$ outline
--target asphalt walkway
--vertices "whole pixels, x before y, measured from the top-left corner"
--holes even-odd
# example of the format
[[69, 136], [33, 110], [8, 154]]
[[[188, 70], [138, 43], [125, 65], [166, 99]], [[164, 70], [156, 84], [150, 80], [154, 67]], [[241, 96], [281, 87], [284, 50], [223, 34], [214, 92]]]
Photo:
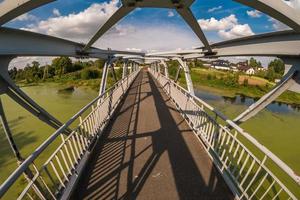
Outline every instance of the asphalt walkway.
[[233, 199], [233, 195], [217, 170], [213, 165], [205, 150], [170, 100], [147, 71], [142, 71], [135, 80], [124, 99], [120, 104], [114, 117], [105, 132], [101, 141], [96, 147], [88, 165], [78, 185], [74, 198], [81, 199], [158, 199], [164, 200], [171, 199], [199, 199], [203, 200], [210, 199], [214, 200], [229, 199]]

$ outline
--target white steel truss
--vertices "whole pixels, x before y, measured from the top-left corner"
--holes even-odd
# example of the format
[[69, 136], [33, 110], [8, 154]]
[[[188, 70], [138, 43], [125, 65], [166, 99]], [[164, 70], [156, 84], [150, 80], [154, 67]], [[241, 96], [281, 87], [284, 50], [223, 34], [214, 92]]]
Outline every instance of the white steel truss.
[[[100, 136], [96, 133], [104, 128], [122, 97], [138, 73], [138, 64], [150, 64], [154, 67], [150, 71], [158, 80], [163, 85], [167, 84], [170, 90], [168, 92], [197, 135], [206, 146], [213, 160], [219, 160], [216, 164], [221, 173], [226, 172], [225, 180], [234, 193], [241, 199], [251, 199], [261, 186], [265, 185], [265, 180], [270, 177], [273, 181], [267, 188], [261, 199], [263, 199], [274, 185], [281, 188], [276, 196], [282, 191], [286, 193], [290, 199], [297, 199], [289, 190], [268, 168], [265, 164], [266, 160], [271, 160], [299, 185], [300, 179], [292, 170], [271, 152], [240, 128], [237, 124], [244, 122], [254, 116], [287, 89], [300, 93], [300, 13], [290, 7], [280, 0], [233, 0], [263, 12], [289, 26], [292, 30], [269, 33], [245, 37], [213, 44], [209, 43], [190, 8], [195, 0], [121, 0], [122, 5], [99, 29], [87, 44], [83, 44], [51, 36], [10, 28], [0, 27], [0, 88], [1, 94], [7, 94], [14, 100], [42, 121], [56, 129], [55, 133], [27, 158], [22, 160], [9, 129], [0, 100], [0, 117], [7, 136], [20, 165], [0, 187], [0, 198], [4, 195], [7, 191], [23, 173], [27, 174], [29, 183], [20, 196], [30, 195], [29, 191], [33, 190], [39, 198], [46, 199], [38, 188], [44, 187], [52, 198], [57, 199], [55, 195], [43, 180], [41, 173], [47, 173], [50, 179], [56, 176], [60, 184], [57, 190], [64, 191], [60, 197], [67, 197], [76, 183], [77, 171], [81, 169], [80, 163], [85, 163], [92, 143]], [[100, 58], [106, 60], [100, 87], [99, 96], [66, 123], [63, 124], [36, 103], [14, 84], [8, 75], [8, 66], [10, 61], [17, 56], [63, 56], [91, 58]], [[201, 58], [215, 58], [227, 56], [276, 56], [285, 61], [287, 72], [282, 81], [278, 84], [267, 94], [232, 121], [201, 100], [194, 96], [194, 91], [189, 69], [186, 63], [188, 59]], [[92, 46], [98, 39], [123, 18], [138, 7], [144, 8], [149, 7], [174, 9], [191, 28], [203, 44], [202, 48], [180, 51], [145, 53], [99, 49]], [[0, 26], [31, 10], [56, 0], [1, 0], [0, 5]], [[63, 134], [62, 143], [45, 164], [42, 169], [35, 169], [34, 161], [48, 146]], [[106, 82], [109, 68], [117, 81], [114, 72], [113, 63], [117, 60], [125, 61], [122, 80], [118, 81], [113, 88], [106, 90]], [[68, 170], [63, 172], [63, 179], [56, 171], [64, 160], [58, 160], [59, 165], [54, 166], [53, 161], [59, 152], [68, 158], [72, 153], [75, 158]], [[237, 137], [239, 133], [263, 153], [264, 157], [260, 160], [250, 152]], [[167, 61], [176, 60], [180, 63], [174, 83], [168, 78]], [[176, 84], [181, 69], [184, 69], [188, 92]], [[253, 192], [249, 194], [250, 188], [261, 170], [264, 175]], [[246, 174], [240, 173], [246, 165], [257, 166], [257, 171], [252, 175], [249, 169]], [[93, 109], [84, 120], [80, 116], [89, 108]], [[69, 127], [77, 118], [80, 122], [74, 130]], [[68, 144], [71, 151], [65, 154], [61, 153]], [[164, 77], [160, 73], [159, 64], [164, 66]], [[250, 177], [249, 185], [244, 186], [245, 180]], [[52, 168], [55, 174], [49, 174], [48, 168]], [[209, 113], [215, 113], [216, 120]], [[243, 155], [247, 156], [245, 160], [241, 159]], [[217, 118], [224, 122], [220, 124]], [[33, 167], [36, 171], [28, 170]], [[237, 161], [236, 167], [232, 164]]]

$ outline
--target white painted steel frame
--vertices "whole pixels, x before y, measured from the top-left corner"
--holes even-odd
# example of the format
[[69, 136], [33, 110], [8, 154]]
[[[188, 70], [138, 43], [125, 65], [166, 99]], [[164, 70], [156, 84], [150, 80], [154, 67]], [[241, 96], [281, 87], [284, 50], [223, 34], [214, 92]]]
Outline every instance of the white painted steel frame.
[[208, 41], [199, 24], [193, 14], [190, 8], [194, 0], [183, 0], [185, 1], [172, 0], [168, 1], [154, 0], [149, 1], [149, 0], [144, 1], [136, 0], [122, 0], [122, 6], [102, 25], [95, 34], [92, 38], [83, 49], [83, 51], [87, 51], [95, 42], [119, 21], [126, 16], [136, 8], [154, 7], [157, 8], [166, 8], [175, 9], [181, 16], [194, 32], [201, 41], [208, 52], [211, 52], [211, 48]]
[[[203, 43], [205, 47], [200, 50], [193, 50], [188, 53], [178, 52], [171, 54], [162, 53], [155, 56], [168, 58], [177, 57], [181, 59], [187, 59], [201, 57], [242, 56], [278, 56], [285, 59], [291, 57], [299, 61], [300, 55], [300, 14], [279, 0], [234, 0], [259, 10], [284, 23], [291, 27], [295, 31], [287, 31], [257, 35], [209, 45], [201, 29], [189, 9], [194, 0], [170, 1], [153, 0], [149, 1], [129, 0], [122, 0], [123, 7], [115, 13], [93, 38], [88, 45], [81, 44], [45, 35], [18, 30], [5, 28], [0, 28], [0, 56], [14, 57], [21, 56], [57, 56], [88, 57], [108, 59], [110, 56], [118, 54], [137, 55], [144, 56], [144, 53], [139, 53], [105, 50], [89, 47], [114, 24], [136, 7], [155, 7], [172, 8], [176, 9], [193, 30]], [[174, 83], [173, 92], [177, 93], [177, 103], [185, 103], [184, 106], [190, 106], [190, 112], [194, 114], [183, 112], [191, 124], [195, 123], [198, 124], [195, 128], [199, 132], [199, 136], [221, 161], [222, 165], [220, 171], [228, 171], [228, 163], [230, 160], [226, 152], [232, 152], [236, 146], [233, 157], [239, 156], [237, 163], [244, 163], [240, 169], [232, 169], [231, 174], [240, 171], [235, 178], [238, 179], [244, 176], [240, 172], [247, 168], [247, 161], [252, 159], [250, 166], [254, 166], [260, 162], [259, 170], [263, 169], [267, 171], [264, 164], [265, 159], [270, 159], [283, 169], [286, 173], [296, 181], [299, 181], [298, 177], [294, 175], [292, 170], [288, 167], [274, 155], [262, 146], [255, 140], [232, 122], [228, 120], [219, 113], [175, 84]], [[78, 164], [76, 158], [86, 147], [86, 138], [82, 137], [76, 130], [64, 144], [68, 144], [70, 149], [66, 154], [59, 150], [62, 159], [59, 159], [57, 153], [48, 164], [53, 167], [57, 164], [54, 168], [54, 174], [58, 174], [61, 169], [62, 176], [60, 181], [60, 188], [65, 185], [64, 180], [68, 180], [68, 175], [62, 170], [64, 167], [63, 162], [67, 166], [68, 160], [73, 158], [75, 163]], [[16, 17], [44, 4], [51, 2], [53, 0], [5, 0], [0, 3], [0, 26]], [[235, 136], [239, 133], [244, 136], [269, 157], [258, 161], [242, 145]], [[21, 166], [27, 166], [27, 168], [42, 151], [59, 135], [61, 130], [64, 130], [69, 126], [65, 124], [26, 160]], [[246, 182], [246, 178], [238, 180], [237, 194], [241, 197], [253, 198], [253, 193], [250, 197], [247, 193], [247, 191], [255, 179], [254, 177], [246, 188], [242, 186]], [[275, 196], [280, 193], [285, 192], [289, 194], [291, 198], [294, 198], [285, 187], [268, 172], [264, 178], [271, 176], [274, 180], [264, 193], [261, 198], [266, 197], [272, 186], [278, 184], [281, 188]], [[233, 134], [224, 127], [216, 122], [204, 109], [212, 111], [225, 122], [234, 128], [235, 133]], [[94, 131], [93, 126], [98, 123], [92, 117], [87, 123], [83, 125], [90, 133]], [[28, 189], [35, 188], [34, 190], [42, 200], [46, 197], [41, 193], [32, 180], [28, 185]], [[11, 181], [15, 181], [16, 172], [5, 183], [9, 185]], [[230, 144], [228, 149], [219, 148], [225, 144]], [[232, 188], [231, 182], [225, 176], [225, 179]], [[49, 170], [45, 167], [45, 173], [50, 174]], [[130, 71], [136, 68], [132, 63]], [[31, 194], [24, 192], [28, 197], [32, 198]], [[215, 130], [220, 130], [220, 134], [216, 134]], [[251, 173], [248, 169], [246, 177]], [[35, 49], [27, 48], [34, 45]], [[41, 177], [37, 174], [35, 180]], [[71, 165], [67, 168], [69, 173]], [[4, 190], [1, 185], [0, 192]], [[217, 152], [214, 151], [217, 144]], [[243, 161], [243, 155], [247, 156]], [[198, 104], [194, 102], [201, 104], [200, 109]], [[264, 185], [262, 181], [259, 185]], [[206, 121], [206, 125], [202, 126]], [[83, 143], [75, 143], [81, 141]], [[239, 149], [243, 149], [239, 153]], [[22, 171], [22, 167], [18, 169]], [[49, 188], [44, 188], [49, 191]]]
[[51, 2], [56, 1], [54, 0], [3, 0], [0, 4], [0, 26], [21, 15], [36, 8]]

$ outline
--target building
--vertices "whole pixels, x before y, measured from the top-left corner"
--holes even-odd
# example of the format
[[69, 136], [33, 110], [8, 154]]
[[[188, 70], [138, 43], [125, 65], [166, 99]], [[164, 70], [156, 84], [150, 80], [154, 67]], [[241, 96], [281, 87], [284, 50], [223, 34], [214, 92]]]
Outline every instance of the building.
[[263, 67], [259, 67], [258, 66], [257, 71], [267, 71], [267, 69]]
[[230, 63], [230, 67], [232, 71], [237, 72], [239, 71], [236, 64], [232, 63]]
[[255, 69], [247, 65], [240, 65], [242, 66], [238, 67], [238, 70], [247, 74], [248, 75], [254, 75], [256, 71], [254, 70]]
[[248, 66], [248, 61], [243, 61], [245, 62], [240, 62], [236, 63], [237, 68], [244, 67], [244, 66]]
[[211, 67], [215, 69], [222, 70], [231, 71], [230, 62], [225, 60], [215, 60], [217, 61], [213, 61], [211, 64]]

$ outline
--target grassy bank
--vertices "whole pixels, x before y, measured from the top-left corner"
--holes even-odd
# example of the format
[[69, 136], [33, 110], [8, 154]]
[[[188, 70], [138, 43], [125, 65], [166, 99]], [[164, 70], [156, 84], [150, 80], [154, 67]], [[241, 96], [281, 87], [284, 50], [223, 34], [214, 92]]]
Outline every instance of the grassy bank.
[[[220, 71], [212, 69], [196, 68], [191, 68], [191, 76], [193, 81], [194, 87], [203, 90], [216, 93], [228, 97], [235, 97], [236, 95], [240, 95], [257, 99], [261, 97], [268, 92], [274, 87], [275, 83], [269, 81], [263, 78], [228, 72]], [[30, 86], [42, 85], [45, 83], [55, 83], [59, 84], [63, 87], [88, 87], [98, 92], [101, 80], [102, 70], [96, 67], [89, 67], [75, 72], [64, 74], [59, 77], [57, 76], [47, 79], [29, 83], [25, 81], [19, 81], [18, 83], [21, 87]], [[276, 99], [277, 102], [300, 105], [300, 94], [290, 91], [286, 91]], [[170, 77], [174, 79], [176, 72], [176, 67], [170, 66], [169, 71]], [[180, 84], [185, 87], [186, 85], [183, 71], [181, 71], [179, 81]], [[113, 85], [114, 81], [111, 74], [109, 72], [107, 88]], [[122, 72], [121, 68], [116, 70], [117, 76], [120, 80]], [[86, 75], [88, 71], [93, 74]]]
[[[259, 77], [236, 74], [210, 69], [196, 68], [191, 68], [191, 76], [193, 81], [194, 87], [219, 94], [223, 96], [229, 97], [233, 97], [237, 95], [242, 95], [248, 97], [255, 98], [259, 98], [271, 90], [275, 83], [270, 82], [267, 80]], [[277, 102], [300, 105], [300, 94], [290, 91], [286, 91], [276, 99]], [[185, 81], [184, 74], [182, 71], [180, 75], [179, 81], [181, 85], [185, 86]], [[172, 70], [170, 74], [172, 77]]]
[[[62, 88], [66, 87], [85, 87], [90, 88], [96, 91], [98, 91], [100, 86], [102, 73], [102, 69], [100, 69], [96, 67], [89, 67], [78, 71], [65, 74], [59, 77], [60, 76], [55, 76], [51, 78], [46, 79], [33, 82], [26, 82], [26, 80], [18, 81], [17, 84], [21, 87], [25, 87], [42, 85], [55, 83], [56, 84], [61, 86]], [[112, 76], [109, 72], [107, 84], [107, 88], [111, 87], [115, 82]], [[119, 80], [121, 77], [121, 72], [120, 70], [116, 70], [116, 74]]]
[[[58, 93], [58, 90], [65, 86], [54, 83], [44, 83], [41, 85], [21, 88], [27, 94], [35, 101], [50, 113], [64, 123], [68, 120], [83, 107], [89, 102], [97, 96], [98, 92], [92, 90], [88, 88], [81, 87], [73, 92], [65, 93]], [[26, 110], [5, 95], [4, 94], [1, 98], [10, 127], [14, 138], [18, 146], [23, 157], [26, 158], [55, 131], [54, 129], [42, 122], [31, 114]], [[17, 167], [16, 159], [13, 155], [2, 128], [0, 130], [0, 183], [3, 183], [7, 178]], [[16, 196], [24, 185], [24, 180], [22, 177], [3, 199], [16, 199]], [[51, 145], [37, 160], [35, 164], [39, 165], [48, 158], [49, 154], [55, 150], [56, 146]]]

